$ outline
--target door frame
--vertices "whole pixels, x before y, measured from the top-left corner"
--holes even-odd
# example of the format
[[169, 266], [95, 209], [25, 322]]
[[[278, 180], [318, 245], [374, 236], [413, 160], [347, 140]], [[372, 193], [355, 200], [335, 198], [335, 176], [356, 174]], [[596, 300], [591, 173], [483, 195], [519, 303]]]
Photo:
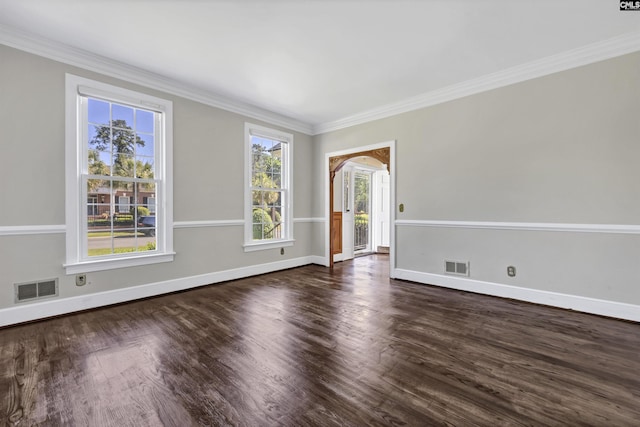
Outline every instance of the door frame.
[[331, 158], [336, 157], [344, 157], [333, 171], [334, 176], [336, 170], [339, 170], [344, 163], [353, 157], [366, 156], [368, 151], [372, 151], [387, 148], [389, 149], [389, 163], [387, 167], [389, 171], [390, 181], [389, 185], [390, 189], [390, 268], [390, 278], [396, 278], [395, 269], [396, 265], [395, 254], [395, 222], [396, 214], [395, 210], [396, 202], [396, 141], [392, 140], [375, 144], [354, 147], [349, 149], [325, 153], [324, 166], [324, 187], [325, 193], [324, 197], [325, 227], [325, 250], [324, 263], [326, 267], [333, 267], [333, 256], [331, 253], [331, 234], [333, 230], [332, 218], [333, 204], [333, 183], [331, 167]]

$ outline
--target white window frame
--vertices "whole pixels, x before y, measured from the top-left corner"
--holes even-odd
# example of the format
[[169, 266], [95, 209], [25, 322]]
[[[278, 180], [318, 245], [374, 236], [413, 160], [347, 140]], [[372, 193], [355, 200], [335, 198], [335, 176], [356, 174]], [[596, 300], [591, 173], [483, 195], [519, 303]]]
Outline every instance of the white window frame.
[[[293, 237], [293, 206], [292, 202], [293, 184], [292, 176], [293, 172], [293, 135], [285, 132], [249, 123], [245, 123], [245, 205], [245, 234], [244, 251], [247, 252], [292, 246], [295, 241]], [[252, 148], [251, 139], [252, 135], [274, 140], [286, 145], [286, 149], [282, 150], [282, 161], [283, 165], [281, 173], [282, 199], [282, 211], [284, 232], [281, 238], [265, 240], [253, 240], [253, 213], [252, 190]]]
[[[66, 259], [64, 266], [67, 275], [173, 261], [175, 253], [173, 249], [173, 189], [172, 176], [173, 106], [171, 101], [66, 73], [65, 105], [66, 125], [65, 131], [66, 145]], [[156, 250], [97, 257], [87, 256], [86, 239], [87, 228], [86, 190], [83, 179], [88, 172], [87, 166], [88, 150], [86, 142], [86, 97], [93, 97], [102, 99], [160, 113], [157, 119], [158, 129], [155, 150], [155, 169], [157, 209], [161, 212], [156, 228]]]

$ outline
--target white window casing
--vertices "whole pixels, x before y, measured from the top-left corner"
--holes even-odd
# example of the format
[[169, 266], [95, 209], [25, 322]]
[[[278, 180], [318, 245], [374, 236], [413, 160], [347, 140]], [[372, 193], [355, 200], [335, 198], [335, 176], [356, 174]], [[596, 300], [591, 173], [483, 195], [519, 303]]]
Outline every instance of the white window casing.
[[[66, 206], [66, 261], [64, 265], [67, 274], [81, 273], [173, 261], [175, 254], [173, 250], [173, 224], [172, 143], [173, 135], [172, 102], [145, 94], [81, 77], [67, 73], [66, 78], [65, 108], [66, 122], [65, 134]], [[151, 118], [153, 112], [153, 157], [148, 160], [154, 165], [152, 178], [141, 179], [136, 175], [130, 178], [112, 174], [90, 175], [88, 164], [88, 118], [87, 113], [89, 98], [141, 110]], [[109, 215], [126, 211], [134, 207], [143, 206], [142, 201], [129, 194], [117, 194], [112, 190], [116, 184], [128, 183], [137, 189], [142, 181], [152, 186], [156, 212], [156, 237], [154, 249], [94, 256], [89, 254], [88, 201], [94, 201], [93, 212], [110, 204]], [[100, 197], [87, 195], [87, 181], [102, 177], [110, 184], [110, 192], [96, 190]], [[138, 236], [135, 212], [130, 232]], [[110, 239], [114, 237], [114, 227], [112, 221]], [[104, 203], [105, 196], [109, 201]], [[138, 161], [131, 155], [134, 162]]]
[[[292, 217], [293, 213], [292, 199], [293, 187], [292, 175], [293, 167], [293, 135], [285, 132], [249, 123], [245, 123], [245, 214], [245, 235], [244, 248], [245, 252], [285, 247], [294, 245]], [[261, 141], [272, 144], [272, 151], [278, 151], [280, 162], [280, 173], [275, 175], [279, 181], [279, 186], [270, 181], [268, 186], [254, 185], [254, 161], [253, 143]], [[276, 221], [279, 227], [271, 227], [265, 236], [266, 224], [254, 224], [254, 209], [261, 210], [254, 205], [254, 195], [265, 194], [276, 195], [280, 205], [270, 207], [272, 214], [269, 223], [279, 215]], [[262, 235], [255, 231], [262, 229]], [[271, 158], [270, 154], [264, 156]]]

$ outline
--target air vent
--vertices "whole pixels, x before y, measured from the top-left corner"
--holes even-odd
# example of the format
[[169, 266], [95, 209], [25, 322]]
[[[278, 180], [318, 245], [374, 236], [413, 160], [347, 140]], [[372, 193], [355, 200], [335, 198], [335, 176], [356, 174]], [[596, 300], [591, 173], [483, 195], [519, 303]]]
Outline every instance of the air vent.
[[445, 260], [445, 273], [447, 274], [465, 276], [469, 276], [469, 262], [449, 261]]
[[50, 279], [37, 282], [14, 284], [15, 290], [15, 302], [25, 302], [50, 297], [58, 296], [58, 278], [55, 279]]

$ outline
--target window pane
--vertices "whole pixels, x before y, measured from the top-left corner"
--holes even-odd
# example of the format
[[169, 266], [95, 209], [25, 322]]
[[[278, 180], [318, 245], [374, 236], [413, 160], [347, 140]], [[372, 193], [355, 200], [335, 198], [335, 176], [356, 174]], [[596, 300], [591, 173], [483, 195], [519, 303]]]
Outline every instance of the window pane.
[[143, 156], [154, 157], [154, 135], [144, 134], [138, 133], [136, 143], [136, 155]]
[[105, 101], [103, 101], [91, 98], [88, 98], [88, 122], [96, 124], [106, 125], [108, 126], [110, 122], [109, 103]]
[[136, 159], [136, 178], [153, 179], [154, 177], [154, 157], [137, 156]]
[[98, 256], [109, 255], [113, 253], [113, 241], [112, 234], [110, 230], [93, 230], [90, 228], [87, 234], [87, 242], [88, 256]]
[[116, 176], [127, 177], [134, 178], [135, 164], [133, 156], [122, 154], [117, 154], [114, 156], [114, 160], [113, 175]]
[[281, 175], [278, 173], [274, 173], [273, 175], [272, 173], [271, 179], [273, 186], [272, 188], [281, 188]]
[[139, 237], [136, 239], [137, 247], [137, 251], [142, 252], [151, 251], [155, 251], [156, 249], [156, 237], [144, 236], [143, 237]]
[[156, 202], [156, 198], [154, 197], [149, 197], [147, 201], [146, 207], [149, 209], [150, 213], [150, 214], [154, 215], [156, 213], [157, 207]]
[[152, 182], [153, 183], [146, 183], [138, 182], [140, 183], [136, 183], [139, 201], [142, 201], [144, 198], [155, 197], [156, 189], [156, 184]]
[[145, 215], [138, 218], [136, 225], [140, 241], [146, 246], [149, 243], [153, 243], [154, 247], [156, 242], [156, 217], [152, 215]]
[[108, 187], [109, 183], [108, 182], [104, 180], [94, 179], [88, 179], [87, 182], [87, 194], [90, 195], [96, 195], [106, 186]]
[[265, 230], [268, 226], [268, 222], [270, 219], [266, 211], [260, 208], [255, 208], [253, 211], [253, 240], [261, 240], [265, 238]]
[[262, 207], [264, 204], [263, 196], [263, 192], [259, 190], [254, 190], [252, 191], [253, 205], [255, 207]]
[[134, 154], [136, 147], [137, 139], [134, 132], [126, 128], [115, 128], [115, 126], [112, 130], [112, 141], [114, 156], [118, 154]]
[[151, 183], [137, 183], [136, 186], [137, 190], [136, 199], [136, 204], [142, 209], [139, 209], [141, 215], [149, 215], [155, 213], [156, 206], [155, 205], [156, 201], [155, 196], [156, 189], [155, 184]]
[[254, 155], [253, 156], [252, 171], [252, 175], [254, 175], [266, 172], [266, 168], [263, 156], [258, 154]]
[[274, 223], [273, 229], [271, 233], [271, 238], [275, 239], [279, 239], [282, 238], [283, 232], [283, 224], [281, 223]]
[[92, 175], [100, 175], [109, 176], [111, 173], [110, 163], [111, 153], [102, 151], [94, 150], [88, 150], [88, 173]]
[[154, 113], [149, 111], [144, 110], [136, 109], [136, 129], [138, 132], [142, 132], [150, 134], [154, 133]]
[[133, 116], [134, 118], [134, 108], [118, 104], [112, 104], [112, 118], [114, 126], [123, 127], [128, 126], [130, 129], [134, 123]]
[[104, 126], [100, 126], [88, 125], [88, 136], [89, 148], [98, 150], [103, 151], [111, 151], [111, 128]]
[[112, 197], [114, 201], [116, 209], [115, 210], [116, 213], [122, 213], [120, 212], [128, 213], [129, 209], [130, 200], [129, 199], [133, 194], [133, 184], [128, 182], [114, 181], [112, 191]]

